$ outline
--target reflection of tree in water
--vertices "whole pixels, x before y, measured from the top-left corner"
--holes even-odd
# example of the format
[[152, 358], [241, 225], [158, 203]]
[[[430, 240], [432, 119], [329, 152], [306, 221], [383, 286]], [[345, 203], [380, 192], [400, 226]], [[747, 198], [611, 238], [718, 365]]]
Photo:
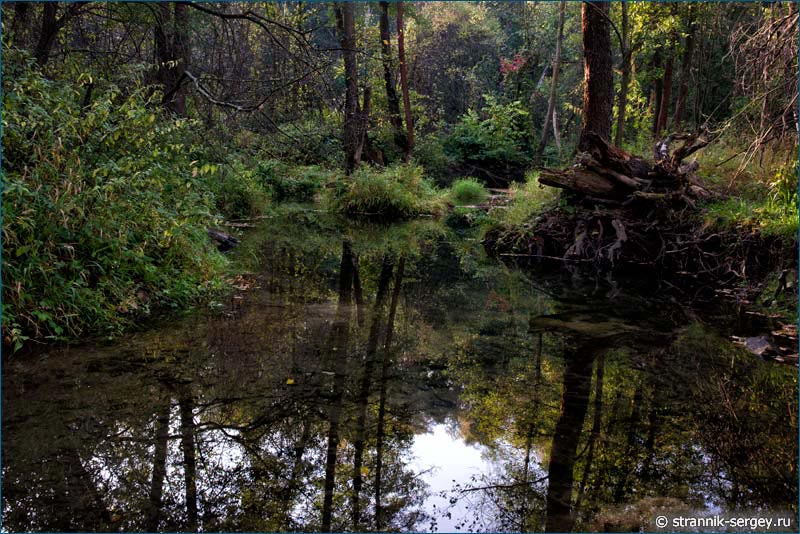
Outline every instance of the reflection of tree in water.
[[[107, 529], [109, 525], [126, 530], [278, 530], [353, 529], [354, 518], [364, 530], [375, 528], [377, 499], [382, 529], [411, 530], [421, 519], [419, 507], [424, 497], [424, 483], [409, 469], [407, 456], [415, 426], [406, 423], [411, 415], [392, 399], [394, 319], [398, 313], [403, 261], [387, 257], [377, 281], [361, 273], [361, 298], [355, 298], [355, 270], [358, 260], [347, 244], [343, 248], [339, 303], [332, 314], [327, 298], [298, 299], [294, 280], [284, 287], [272, 273], [270, 292], [258, 293], [230, 313], [211, 319], [205, 327], [206, 339], [196, 342], [197, 321], [175, 339], [160, 339], [143, 353], [126, 355], [132, 364], [114, 371], [116, 383], [106, 383], [104, 371], [81, 381], [97, 397], [111, 400], [100, 407], [89, 401], [91, 414], [110, 423], [82, 428], [69, 440], [67, 423], [49, 423], [61, 444], [76, 443], [66, 454], [49, 448], [53, 440], [31, 439], [36, 444], [21, 452], [27, 428], [12, 428], [16, 439], [8, 451], [5, 519], [9, 528]], [[80, 388], [54, 380], [51, 394], [65, 399], [65, 405], [85, 406]], [[41, 458], [71, 459], [67, 475], [50, 459], [44, 463], [41, 490], [31, 486], [31, 470]], [[281, 266], [297, 274], [297, 258], [289, 258]], [[62, 418], [43, 403], [30, 407]], [[371, 315], [367, 311], [369, 295], [376, 298]], [[43, 487], [56, 494], [49, 505]], [[25, 401], [22, 383], [14, 394]], [[100, 362], [119, 360], [100, 354]], [[357, 317], [366, 314], [363, 329]], [[57, 513], [71, 510], [70, 518]]]
[[543, 297], [522, 274], [463, 261], [457, 248], [441, 243], [424, 260], [402, 249], [316, 240], [295, 251], [289, 234], [271, 240], [266, 271], [247, 280], [252, 289], [217, 316], [188, 320], [182, 327], [135, 338], [125, 349], [87, 351], [78, 359], [59, 355], [4, 375], [3, 399], [13, 399], [14, 411], [3, 411], [4, 523], [9, 530], [54, 529], [185, 530], [319, 530], [414, 530], [426, 526], [424, 477], [412, 469], [408, 450], [430, 421], [457, 423], [466, 442], [483, 444], [494, 468], [447, 494], [470, 507], [461, 525], [471, 530], [638, 529], [620, 510], [713, 503], [721, 507], [790, 505], [797, 500], [796, 377], [791, 370], [754, 360], [698, 324], [687, 327], [641, 322], [643, 316], [681, 315], [671, 310], [648, 312], [623, 303], [617, 311], [573, 309], [574, 301]]
[[[665, 345], [653, 349], [649, 341], [633, 341], [634, 350], [614, 348], [631, 337], [606, 336], [575, 350], [561, 341], [563, 334], [545, 334], [544, 383], [561, 384], [559, 395], [551, 388], [522, 390], [517, 383], [535, 384], [537, 365], [526, 367], [524, 376], [515, 382], [515, 369], [522, 368], [512, 360], [498, 372], [480, 340], [474, 340], [464, 349], [465, 358], [451, 369], [465, 384], [466, 412], [461, 426], [490, 450], [495, 473], [481, 475], [447, 493], [453, 505], [466, 503], [469, 509], [458, 525], [468, 530], [497, 530], [648, 529], [656, 508], [674, 509], [703, 508], [709, 503], [724, 509], [761, 506], [792, 507], [797, 495], [796, 419], [781, 417], [778, 406], [796, 413], [796, 380], [790, 369], [756, 360], [699, 325], [676, 329]], [[523, 437], [532, 419], [538, 421], [534, 435], [534, 469], [528, 460], [530, 447]], [[573, 332], [584, 329], [586, 325], [570, 324]], [[560, 403], [560, 412], [547, 408]]]

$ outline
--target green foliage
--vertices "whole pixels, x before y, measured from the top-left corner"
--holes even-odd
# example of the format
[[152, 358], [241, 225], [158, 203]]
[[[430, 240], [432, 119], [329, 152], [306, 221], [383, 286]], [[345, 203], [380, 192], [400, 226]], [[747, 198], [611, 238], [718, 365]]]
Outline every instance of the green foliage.
[[27, 338], [67, 339], [90, 333], [115, 331], [156, 308], [186, 306], [220, 285], [225, 262], [206, 235], [206, 227], [215, 222], [218, 205], [233, 215], [253, 211], [253, 202], [266, 200], [249, 176], [238, 168], [222, 173], [222, 165], [208, 161], [197, 132], [201, 126], [193, 121], [162, 118], [155, 110], [158, 97], [133, 78], [124, 92], [114, 84], [96, 85], [91, 105], [83, 106], [85, 75], [75, 85], [47, 80], [23, 57], [7, 54], [3, 79], [3, 325], [6, 336], [18, 349]]
[[440, 180], [445, 177], [452, 166], [456, 163], [455, 159], [446, 152], [445, 147], [445, 137], [439, 132], [430, 132], [420, 136], [415, 142], [413, 155], [414, 161], [421, 165], [425, 170], [427, 174]]
[[468, 176], [468, 178], [456, 180], [451, 187], [450, 198], [453, 203], [458, 204], [476, 204], [482, 202], [488, 198], [489, 194], [486, 188], [474, 178]]
[[486, 104], [479, 113], [471, 109], [463, 116], [446, 142], [445, 149], [451, 156], [461, 161], [489, 164], [521, 164], [527, 161], [527, 119], [528, 113], [519, 100], [503, 105], [490, 95], [484, 95]]
[[798, 199], [797, 195], [798, 169], [795, 155], [797, 151], [796, 147], [777, 149], [765, 149], [762, 154], [746, 159], [747, 154], [731, 158], [740, 152], [741, 143], [733, 139], [725, 139], [702, 155], [701, 172], [706, 169], [704, 180], [713, 187], [724, 188], [730, 194], [726, 199], [710, 203], [706, 208], [706, 223], [717, 230], [759, 231], [765, 236], [778, 236], [790, 242], [796, 241], [798, 229]]
[[424, 176], [422, 168], [416, 165], [397, 165], [378, 170], [363, 166], [352, 175], [349, 180], [336, 183], [332, 189], [328, 203], [333, 210], [341, 212], [349, 216], [370, 216], [389, 220], [409, 218], [424, 214], [437, 216], [443, 213], [445, 204], [441, 194]]
[[491, 213], [494, 224], [498, 224], [508, 228], [518, 228], [531, 224], [533, 218], [537, 215], [556, 204], [558, 197], [558, 192], [555, 188], [543, 186], [538, 183], [538, 172], [532, 170], [526, 177], [526, 182], [522, 184], [513, 183], [509, 190], [510, 202], [505, 210], [496, 210]]
[[287, 200], [306, 201], [311, 200], [326, 182], [334, 178], [332, 173], [317, 166], [308, 166], [292, 167], [276, 160], [268, 160], [259, 164], [255, 172], [257, 178], [260, 184], [270, 189], [275, 200]]

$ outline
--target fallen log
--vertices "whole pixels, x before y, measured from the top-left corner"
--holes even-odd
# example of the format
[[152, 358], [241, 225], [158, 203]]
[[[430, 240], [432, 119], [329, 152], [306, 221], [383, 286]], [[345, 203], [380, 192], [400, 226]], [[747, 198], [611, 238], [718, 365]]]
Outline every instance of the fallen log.
[[218, 250], [222, 252], [229, 250], [238, 244], [239, 244], [239, 240], [231, 235], [217, 229], [207, 228], [207, 232], [209, 236], [217, 245]]
[[[652, 163], [612, 145], [598, 135], [590, 132], [587, 136], [591, 149], [578, 154], [575, 165], [565, 170], [542, 169], [539, 180], [541, 184], [572, 191], [582, 201], [589, 197], [600, 201], [607, 200], [621, 201], [625, 203], [635, 201], [662, 201], [667, 200], [694, 206], [693, 198], [706, 198], [711, 194], [701, 184], [695, 173], [699, 167], [697, 160], [683, 164], [684, 159], [711, 142], [711, 137], [704, 132], [688, 134], [673, 134], [658, 142], [654, 151], [655, 159]], [[678, 139], [684, 143], [670, 153], [670, 145]]]

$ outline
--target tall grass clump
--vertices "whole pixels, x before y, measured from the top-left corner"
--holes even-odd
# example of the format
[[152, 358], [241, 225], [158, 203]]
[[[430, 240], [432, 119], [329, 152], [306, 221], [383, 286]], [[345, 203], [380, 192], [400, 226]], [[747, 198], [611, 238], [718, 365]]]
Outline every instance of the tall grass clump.
[[446, 203], [442, 195], [424, 175], [422, 168], [416, 165], [395, 165], [380, 170], [364, 166], [357, 170], [351, 177], [338, 181], [333, 187], [328, 201], [331, 209], [353, 217], [365, 216], [389, 220], [405, 219], [421, 215], [439, 216], [445, 211]]
[[494, 224], [513, 229], [530, 223], [532, 219], [546, 210], [556, 205], [558, 200], [558, 189], [538, 184], [538, 171], [532, 171], [527, 174], [525, 183], [512, 183], [509, 190], [510, 201], [505, 210], [494, 210], [490, 213]]
[[222, 163], [208, 160], [198, 133], [202, 127], [199, 123], [162, 116], [158, 104], [160, 96], [141, 84], [134, 75], [124, 90], [112, 84], [96, 83], [91, 103], [84, 105], [86, 75], [73, 84], [45, 79], [27, 56], [13, 50], [5, 54], [3, 82], [3, 226], [2, 230], [3, 342], [19, 349], [27, 339], [70, 339], [85, 335], [114, 332], [158, 308], [183, 307], [219, 287], [225, 261], [206, 236], [207, 225], [218, 223], [220, 206], [234, 214], [253, 211], [255, 202], [266, 200], [251, 177], [237, 172], [221, 173]]
[[474, 178], [468, 176], [468, 178], [456, 180], [451, 186], [450, 199], [453, 203], [458, 205], [471, 204], [477, 204], [486, 200], [490, 196], [484, 185], [479, 182]]

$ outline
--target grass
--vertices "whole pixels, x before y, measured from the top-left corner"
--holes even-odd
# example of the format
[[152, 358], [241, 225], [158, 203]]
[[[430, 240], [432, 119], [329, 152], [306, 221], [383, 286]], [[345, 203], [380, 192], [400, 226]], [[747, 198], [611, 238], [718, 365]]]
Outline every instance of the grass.
[[798, 169], [796, 157], [797, 147], [768, 147], [762, 155], [754, 157], [747, 166], [741, 167], [739, 156], [730, 160], [730, 154], [736, 154], [735, 147], [723, 144], [703, 156], [707, 166], [702, 178], [709, 186], [727, 197], [723, 200], [710, 203], [705, 208], [705, 224], [717, 230], [757, 231], [767, 237], [780, 237], [789, 241], [797, 239], [798, 227]]
[[452, 184], [449, 197], [452, 202], [457, 205], [478, 204], [486, 200], [489, 196], [487, 189], [479, 182], [475, 178], [470, 177], [457, 180]]
[[522, 184], [513, 183], [509, 189], [510, 202], [505, 210], [495, 210], [491, 212], [492, 218], [495, 225], [512, 228], [519, 227], [530, 223], [532, 219], [557, 203], [559, 194], [557, 189], [538, 184], [538, 171], [529, 171], [526, 177], [526, 182]]
[[406, 219], [422, 215], [441, 216], [446, 209], [445, 197], [424, 175], [421, 167], [414, 165], [395, 165], [380, 170], [365, 166], [357, 170], [350, 178], [334, 183], [323, 200], [332, 211], [337, 211], [351, 217], [372, 217], [388, 220]]

